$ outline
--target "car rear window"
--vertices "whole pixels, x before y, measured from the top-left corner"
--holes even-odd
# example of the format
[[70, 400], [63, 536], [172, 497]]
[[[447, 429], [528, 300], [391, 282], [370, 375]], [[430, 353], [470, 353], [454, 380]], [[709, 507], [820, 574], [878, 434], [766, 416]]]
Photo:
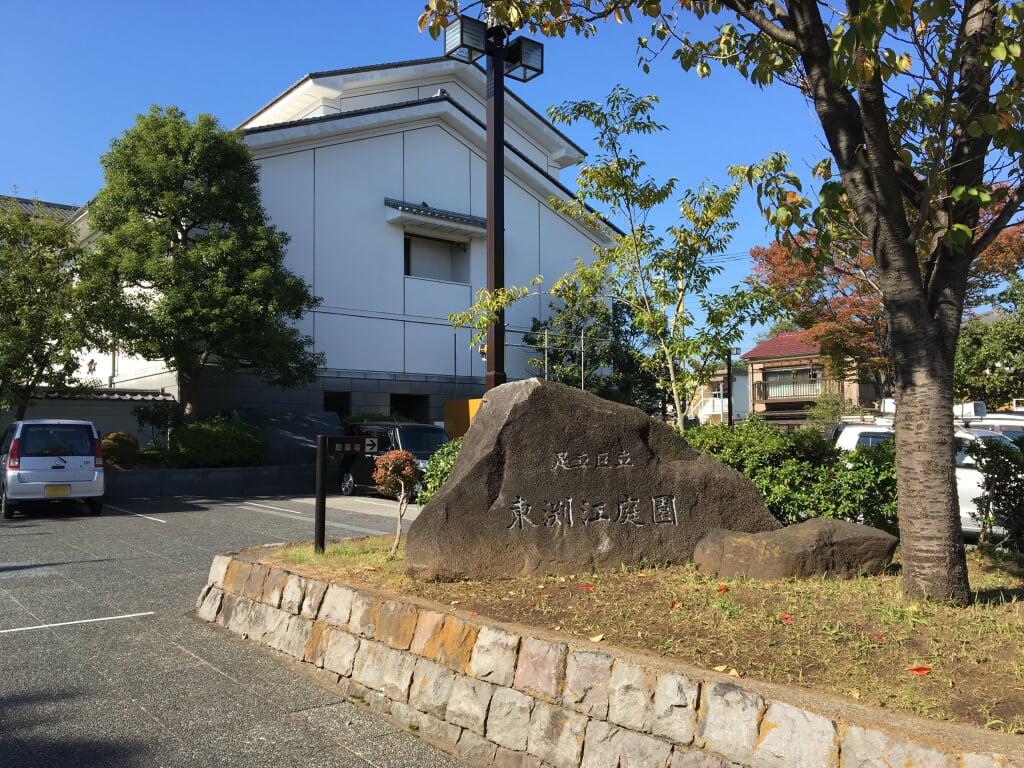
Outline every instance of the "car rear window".
[[20, 455], [24, 457], [41, 456], [83, 456], [92, 455], [95, 451], [91, 427], [85, 424], [25, 424], [20, 435]]
[[857, 447], [875, 447], [882, 444], [886, 440], [892, 437], [891, 432], [863, 432], [858, 436], [857, 443]]
[[414, 427], [402, 426], [401, 431], [401, 442], [404, 449], [413, 453], [432, 453], [448, 442], [447, 434], [442, 430], [429, 427]]

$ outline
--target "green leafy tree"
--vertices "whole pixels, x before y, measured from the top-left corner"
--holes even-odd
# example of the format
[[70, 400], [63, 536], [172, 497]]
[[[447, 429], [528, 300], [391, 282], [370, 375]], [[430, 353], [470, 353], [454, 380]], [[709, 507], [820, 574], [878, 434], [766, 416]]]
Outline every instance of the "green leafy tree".
[[[747, 168], [747, 179], [758, 190], [767, 219], [783, 232], [814, 233], [826, 259], [833, 234], [847, 238], [851, 225], [863, 236], [874, 256], [892, 352], [897, 413], [896, 447], [903, 590], [906, 597], [971, 602], [954, 476], [953, 365], [972, 263], [1015, 218], [1024, 200], [1024, 114], [1024, 60], [1020, 29], [1024, 5], [986, 0], [917, 3], [875, 0], [839, 6], [817, 0], [787, 0], [775, 3], [743, 0], [707, 4], [680, 0], [496, 0], [488, 7], [498, 22], [552, 36], [598, 33], [597, 20], [631, 21], [635, 14], [648, 18], [650, 31], [640, 35], [641, 65], [646, 69], [664, 52], [684, 70], [706, 77], [716, 65], [730, 68], [760, 88], [782, 83], [798, 88], [817, 113], [828, 155], [814, 168], [820, 184], [816, 194], [805, 195], [798, 177], [780, 168]], [[420, 26], [439, 34], [458, 7], [456, 0], [433, 0], [420, 16]]]
[[961, 400], [981, 400], [994, 409], [1011, 405], [1013, 399], [1024, 396], [1024, 278], [1018, 278], [999, 296], [995, 319], [971, 318], [965, 323], [960, 335], [954, 369], [956, 394]]
[[96, 309], [77, 287], [81, 264], [81, 250], [76, 244], [74, 232], [66, 218], [37, 203], [28, 211], [14, 198], [0, 197], [0, 407], [14, 409], [16, 418], [23, 418], [30, 403], [43, 387], [62, 389], [75, 387], [79, 361], [79, 351], [96, 339], [93, 332]]
[[581, 297], [575, 286], [565, 286], [557, 301], [551, 303], [552, 313], [546, 320], [534, 319], [531, 332], [524, 336], [524, 342], [535, 349], [538, 356], [530, 359], [530, 364], [548, 379], [576, 387], [581, 387], [603, 398], [636, 406], [652, 414], [661, 411], [661, 398], [656, 378], [651, 371], [643, 347], [644, 337], [634, 323], [630, 309], [621, 303], [608, 303], [594, 297]]
[[312, 351], [312, 340], [292, 324], [320, 303], [304, 281], [283, 266], [287, 236], [269, 224], [260, 200], [257, 167], [239, 133], [222, 130], [215, 118], [204, 113], [191, 123], [179, 109], [153, 107], [112, 143], [111, 150], [101, 158], [106, 184], [90, 207], [90, 225], [98, 236], [87, 258], [90, 293], [109, 308], [107, 329], [113, 341], [126, 353], [164, 362], [178, 373], [183, 414], [191, 415], [195, 390], [206, 365], [228, 371], [249, 370], [270, 383], [286, 387], [312, 382], [323, 358]]

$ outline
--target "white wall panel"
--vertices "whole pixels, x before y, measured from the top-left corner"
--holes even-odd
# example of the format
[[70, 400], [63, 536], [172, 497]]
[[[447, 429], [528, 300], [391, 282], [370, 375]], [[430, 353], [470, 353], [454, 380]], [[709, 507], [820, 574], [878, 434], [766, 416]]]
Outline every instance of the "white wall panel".
[[404, 163], [404, 187], [403, 200], [414, 203], [425, 203], [429, 206], [467, 214], [471, 208], [470, 195], [471, 153], [468, 147], [443, 128], [435, 126], [405, 132]]
[[472, 302], [472, 293], [469, 286], [465, 285], [413, 278], [405, 278], [405, 300], [406, 314], [410, 316], [438, 319], [447, 321], [448, 316], [455, 312], [465, 311]]
[[321, 312], [316, 314], [316, 337], [317, 349], [326, 353], [326, 367], [347, 370], [385, 371], [398, 373], [403, 371], [403, 325], [400, 321], [332, 314]]
[[[458, 333], [448, 325], [442, 324], [407, 323], [405, 327], [406, 372], [414, 374], [453, 375], [467, 375], [469, 363], [468, 333], [464, 332]], [[456, 374], [457, 367], [463, 369]]]
[[[261, 198], [271, 224], [290, 236], [285, 265], [290, 271], [300, 276], [313, 287], [313, 295], [322, 295], [316, 292], [314, 220], [314, 152], [309, 150], [264, 158], [259, 161]], [[308, 335], [313, 333], [312, 315], [307, 315], [296, 325], [302, 333]]]
[[398, 313], [402, 312], [403, 231], [385, 223], [384, 197], [401, 197], [402, 161], [402, 141], [399, 133], [321, 148], [316, 150], [316, 199], [315, 206], [317, 294], [323, 297], [324, 307]]

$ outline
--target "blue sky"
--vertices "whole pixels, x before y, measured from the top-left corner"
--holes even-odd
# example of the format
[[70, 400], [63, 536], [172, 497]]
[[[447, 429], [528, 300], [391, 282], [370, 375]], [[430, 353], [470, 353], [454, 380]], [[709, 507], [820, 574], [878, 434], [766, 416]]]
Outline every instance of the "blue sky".
[[[441, 55], [442, 44], [415, 27], [425, 0], [337, 0], [277, 2], [266, 0], [181, 0], [173, 4], [101, 0], [97, 3], [58, 1], [9, 3], [4, 12], [5, 37], [0, 92], [6, 113], [0, 123], [0, 192], [73, 205], [85, 204], [104, 184], [99, 158], [150, 104], [179, 107], [192, 117], [204, 112], [214, 114], [225, 128], [233, 128], [307, 73]], [[754, 163], [774, 151], [785, 151], [802, 177], [823, 153], [816, 116], [794, 90], [781, 85], [762, 92], [730, 72], [717, 69], [705, 81], [683, 71], [667, 57], [654, 63], [649, 75], [636, 66], [635, 39], [649, 29], [642, 20], [632, 25], [602, 24], [596, 38], [545, 39], [545, 75], [510, 88], [539, 112], [568, 100], [603, 100], [614, 85], [623, 83], [638, 95], [655, 94], [662, 100], [655, 116], [668, 130], [636, 147], [656, 179], [678, 178], [678, 189], [695, 188], [705, 179], [725, 185], [728, 165]], [[749, 248], [770, 242], [751, 195], [747, 195], [737, 212], [740, 224], [714, 289], [725, 290], [750, 272]], [[584, 124], [562, 130], [589, 152], [593, 132]], [[676, 222], [674, 206], [668, 206], [652, 220], [661, 228]], [[561, 180], [571, 188], [576, 184], [573, 169], [565, 169]], [[751, 332], [743, 351], [753, 345]]]

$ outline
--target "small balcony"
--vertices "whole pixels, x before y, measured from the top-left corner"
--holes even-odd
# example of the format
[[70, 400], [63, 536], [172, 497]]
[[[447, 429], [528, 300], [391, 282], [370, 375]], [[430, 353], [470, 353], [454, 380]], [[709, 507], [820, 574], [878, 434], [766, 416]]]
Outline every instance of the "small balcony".
[[800, 381], [754, 381], [753, 402], [766, 403], [801, 402], [813, 402], [823, 395], [839, 395], [843, 393], [842, 382], [825, 379], [813, 379]]

